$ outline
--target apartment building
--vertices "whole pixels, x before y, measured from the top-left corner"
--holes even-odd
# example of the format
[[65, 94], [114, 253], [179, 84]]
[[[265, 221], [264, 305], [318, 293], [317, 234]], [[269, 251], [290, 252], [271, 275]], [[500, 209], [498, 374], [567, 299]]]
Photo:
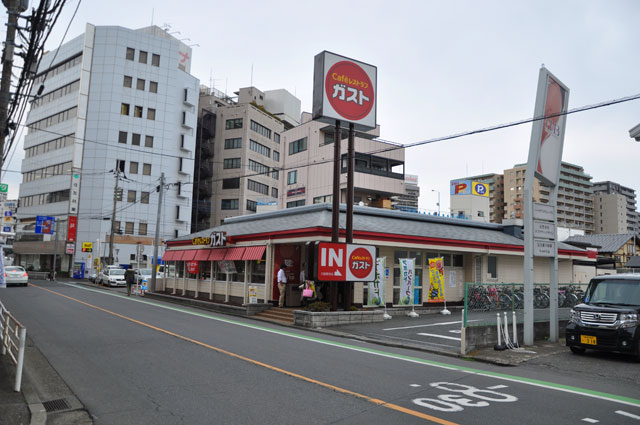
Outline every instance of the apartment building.
[[410, 212], [418, 212], [420, 191], [419, 182], [419, 176], [410, 174], [405, 174], [404, 184], [405, 182], [405, 193], [393, 198], [392, 205], [392, 209]]
[[[302, 124], [286, 131], [282, 137], [283, 143], [282, 147], [284, 157], [280, 196], [278, 202], [281, 207], [288, 208], [318, 203], [332, 202], [333, 184], [333, 168], [335, 127], [325, 123], [311, 120], [311, 113], [302, 113]], [[404, 149], [399, 145], [375, 139], [379, 136], [379, 128], [366, 132], [355, 132], [354, 202], [367, 206], [391, 209], [393, 201], [407, 192], [405, 180], [404, 157]], [[346, 203], [347, 175], [347, 147], [348, 129], [343, 129], [341, 133], [341, 167], [340, 181], [341, 203]]]
[[640, 233], [640, 226], [636, 204], [636, 195], [635, 190], [611, 181], [593, 182], [595, 222], [595, 233]]
[[199, 229], [220, 225], [227, 218], [256, 212], [258, 205], [277, 202], [280, 197], [280, 175], [283, 162], [283, 150], [286, 146], [281, 141], [284, 131], [299, 124], [300, 108], [300, 100], [285, 90], [261, 91], [254, 87], [243, 88], [234, 94], [238, 97], [232, 98], [218, 91], [202, 87], [200, 99], [201, 105], [201, 116], [210, 115], [209, 128], [203, 131], [203, 145], [212, 146], [215, 163], [202, 164], [211, 170], [211, 178], [196, 178], [201, 188], [198, 199], [203, 215], [206, 211], [208, 201], [210, 210], [208, 223], [201, 223], [199, 214]]
[[[28, 131], [24, 141], [25, 157], [22, 163], [23, 181], [20, 187], [18, 218], [18, 239], [14, 245], [20, 264], [44, 270], [50, 269], [54, 252], [58, 257], [57, 270], [67, 271], [74, 268], [94, 269], [99, 258], [109, 257], [108, 245], [112, 240], [114, 263], [125, 265], [151, 264], [158, 205], [158, 188], [161, 172], [168, 184], [162, 207], [162, 238], [171, 238], [190, 233], [192, 186], [193, 176], [198, 80], [190, 74], [192, 49], [157, 26], [134, 30], [116, 26], [95, 26], [87, 23], [85, 33], [43, 56], [35, 80], [33, 95], [43, 90], [34, 100], [26, 120]], [[50, 216], [56, 219], [56, 235], [35, 233], [36, 216]]]

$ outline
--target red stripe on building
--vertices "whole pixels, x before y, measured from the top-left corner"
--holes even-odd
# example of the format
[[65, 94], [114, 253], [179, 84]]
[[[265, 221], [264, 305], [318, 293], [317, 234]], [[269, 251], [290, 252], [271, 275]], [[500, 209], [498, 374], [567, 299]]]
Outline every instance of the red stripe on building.
[[254, 246], [246, 247], [246, 249], [243, 256], [242, 260], [260, 260], [265, 252], [266, 246], [262, 245], [260, 246]]

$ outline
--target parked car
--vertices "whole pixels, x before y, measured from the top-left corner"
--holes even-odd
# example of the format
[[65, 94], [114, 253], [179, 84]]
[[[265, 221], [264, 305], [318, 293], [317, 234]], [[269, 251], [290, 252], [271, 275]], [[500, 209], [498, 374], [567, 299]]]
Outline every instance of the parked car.
[[5, 278], [7, 286], [27, 286], [28, 282], [28, 274], [23, 267], [19, 266], [6, 266], [5, 269]]
[[141, 280], [146, 280], [150, 282], [152, 278], [152, 269], [148, 268], [143, 268], [145, 269], [136, 269], [134, 270], [135, 276], [135, 281], [138, 285], [139, 284], [143, 281]]
[[106, 268], [101, 271], [99, 278], [99, 283], [104, 285], [111, 286], [127, 286], [124, 278], [125, 270], [118, 268]]
[[93, 283], [96, 283], [98, 277], [97, 273], [93, 272], [88, 275], [88, 280]]
[[566, 328], [566, 344], [574, 354], [582, 354], [588, 349], [619, 352], [631, 354], [640, 362], [640, 274], [619, 274], [621, 275], [599, 276], [591, 279], [583, 302], [575, 306], [571, 311], [571, 316]]

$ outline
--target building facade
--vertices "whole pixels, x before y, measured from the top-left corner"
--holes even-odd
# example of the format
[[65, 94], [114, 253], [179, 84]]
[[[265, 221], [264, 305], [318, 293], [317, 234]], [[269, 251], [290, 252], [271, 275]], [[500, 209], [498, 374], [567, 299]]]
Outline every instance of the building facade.
[[[198, 80], [190, 74], [191, 48], [156, 26], [135, 30], [114, 26], [95, 26], [87, 23], [86, 32], [43, 56], [36, 77], [33, 94], [42, 89], [42, 94], [35, 98], [26, 120], [28, 131], [24, 144], [25, 156], [22, 164], [23, 182], [20, 187], [18, 218], [18, 240], [14, 247], [21, 264], [49, 271], [54, 251], [59, 255], [58, 270], [95, 269], [100, 258], [109, 261], [109, 242], [113, 243], [113, 262], [124, 266], [150, 264], [153, 250], [153, 237], [157, 219], [159, 180], [162, 172], [167, 184], [162, 211], [162, 239], [171, 238], [190, 233], [192, 186], [193, 176]], [[55, 217], [57, 235], [34, 234], [36, 216]]]
[[404, 184], [405, 182], [405, 193], [397, 196], [395, 200], [391, 202], [393, 209], [402, 211], [413, 212], [418, 212], [420, 191], [419, 182], [419, 178], [417, 175], [405, 174]]
[[[502, 221], [505, 216], [505, 211], [504, 174], [482, 174], [484, 175], [473, 176], [455, 180], [469, 180], [490, 185], [489, 186], [489, 222], [494, 223], [502, 223]], [[452, 207], [451, 212], [452, 216], [457, 216], [456, 212]]]
[[638, 215], [635, 190], [610, 181], [604, 181], [593, 183], [596, 229], [596, 233], [633, 233], [640, 234], [640, 224], [638, 221]]

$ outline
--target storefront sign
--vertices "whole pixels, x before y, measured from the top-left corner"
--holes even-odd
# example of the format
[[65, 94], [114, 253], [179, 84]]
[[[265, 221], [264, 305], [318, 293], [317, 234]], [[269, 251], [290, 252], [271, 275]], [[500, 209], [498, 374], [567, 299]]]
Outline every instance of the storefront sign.
[[209, 237], [195, 237], [197, 238], [192, 238], [192, 245], [210, 245], [211, 241], [211, 238]]
[[427, 298], [427, 302], [444, 302], [444, 265], [443, 258], [429, 258], [429, 289]]
[[249, 286], [248, 291], [249, 303], [251, 304], [255, 304], [258, 302], [258, 298], [257, 287], [255, 286]]
[[414, 259], [399, 259], [400, 263], [401, 283], [399, 304], [404, 305], [411, 305], [413, 301], [413, 295], [414, 273], [415, 275], [414, 266]]
[[375, 280], [368, 283], [368, 293], [367, 306], [380, 306], [385, 304], [384, 299], [384, 281], [386, 262], [386, 257], [376, 258], [376, 273]]
[[227, 241], [227, 237], [226, 232], [215, 231], [211, 233], [209, 237], [200, 237], [192, 238], [192, 245], [205, 245], [213, 247], [221, 246], [225, 246]]
[[69, 216], [68, 219], [67, 237], [67, 241], [72, 242], [76, 242], [77, 228], [77, 216]]
[[484, 197], [489, 197], [489, 185], [484, 183], [477, 182], [469, 180], [452, 180], [450, 183], [450, 195], [472, 195]]
[[93, 244], [92, 242], [82, 242], [82, 252], [92, 252]]
[[306, 188], [304, 187], [300, 188], [299, 188], [288, 190], [287, 193], [287, 197], [289, 197], [301, 195], [306, 193]]
[[187, 271], [191, 274], [198, 274], [199, 270], [199, 262], [197, 261], [187, 261], [186, 264]]
[[221, 272], [227, 274], [232, 274], [237, 273], [234, 261], [230, 260], [225, 260], [223, 261], [219, 261], [217, 262], [218, 266], [219, 267]]
[[367, 282], [375, 280], [375, 246], [332, 243], [318, 243], [317, 258], [318, 256], [317, 281], [340, 281], [344, 282], [357, 281]]
[[67, 243], [66, 246], [65, 253], [71, 255], [73, 255], [75, 251], [75, 244], [73, 243]]

